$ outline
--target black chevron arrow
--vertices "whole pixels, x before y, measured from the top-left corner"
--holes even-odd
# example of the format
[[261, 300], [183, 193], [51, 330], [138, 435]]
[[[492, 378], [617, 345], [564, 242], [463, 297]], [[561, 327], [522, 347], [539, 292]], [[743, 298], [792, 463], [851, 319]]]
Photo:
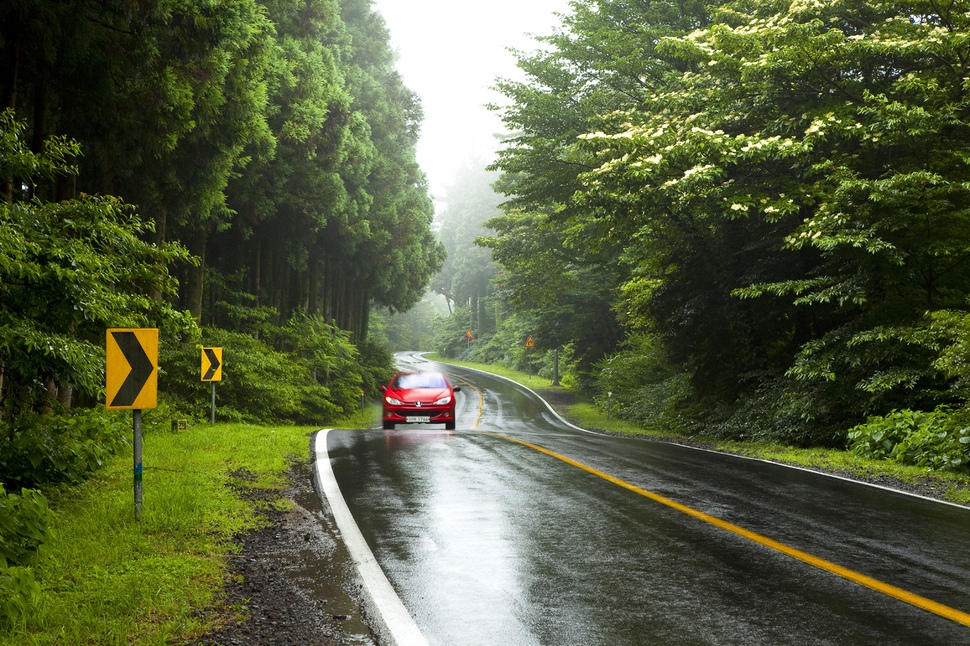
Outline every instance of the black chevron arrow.
[[210, 362], [210, 366], [202, 380], [205, 381], [212, 380], [221, 365], [217, 357], [215, 350], [211, 348], [203, 348], [203, 350]]
[[130, 331], [123, 331], [111, 333], [123, 355], [131, 367], [131, 370], [111, 403], [115, 407], [131, 406], [135, 401], [146, 383], [151, 376], [155, 368], [139, 342], [135, 333]]

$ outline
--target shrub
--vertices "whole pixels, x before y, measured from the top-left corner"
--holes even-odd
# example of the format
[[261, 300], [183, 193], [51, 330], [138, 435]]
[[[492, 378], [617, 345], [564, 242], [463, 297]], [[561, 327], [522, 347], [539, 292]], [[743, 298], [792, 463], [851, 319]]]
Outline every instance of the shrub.
[[361, 356], [362, 383], [361, 387], [365, 392], [366, 397], [376, 397], [380, 395], [379, 387], [387, 383], [394, 374], [394, 357], [385, 346], [369, 340], [357, 345]]
[[904, 438], [895, 448], [893, 458], [898, 462], [939, 470], [970, 472], [970, 427], [953, 428], [942, 425], [934, 425], [920, 429]]
[[7, 493], [3, 486], [0, 486], [0, 567], [5, 568], [15, 566], [27, 565], [41, 548], [49, 539], [49, 526], [52, 513], [49, 508], [47, 500], [39, 491], [23, 488], [20, 495]]
[[889, 459], [905, 464], [920, 466], [936, 470], [949, 470], [970, 472], [970, 428], [957, 424], [957, 419], [943, 407], [931, 412], [898, 410], [882, 417], [872, 417], [864, 424], [855, 427], [848, 432], [849, 448], [853, 453], [873, 459]]
[[[339, 409], [327, 400], [329, 392], [312, 379], [307, 362], [286, 353], [278, 352], [265, 343], [245, 334], [230, 332], [216, 328], [206, 328], [202, 333], [204, 346], [223, 347], [223, 380], [217, 383], [217, 419], [221, 421], [256, 423], [323, 423], [339, 414]], [[192, 341], [165, 348], [161, 360], [163, 368], [158, 389], [188, 416], [198, 419], [208, 419], [211, 405], [211, 383], [201, 382], [201, 346]]]
[[25, 615], [33, 600], [40, 592], [40, 586], [34, 579], [32, 571], [26, 567], [50, 537], [50, 524], [52, 513], [48, 506], [47, 500], [39, 491], [23, 489], [20, 495], [10, 494], [0, 484], [0, 627], [12, 624]]
[[25, 413], [6, 421], [0, 429], [4, 436], [0, 440], [0, 472], [3, 484], [23, 486], [76, 481], [99, 468], [107, 457], [126, 444], [130, 428], [119, 415], [97, 408], [43, 414]]
[[33, 601], [41, 592], [40, 585], [36, 581], [31, 570], [25, 567], [14, 566], [8, 568], [0, 567], [0, 628], [10, 626], [25, 616]]
[[675, 429], [683, 424], [682, 416], [684, 404], [689, 398], [690, 392], [686, 377], [674, 370], [666, 360], [662, 344], [656, 336], [647, 334], [632, 334], [622, 343], [620, 351], [604, 359], [598, 364], [597, 403], [605, 410], [608, 393], [612, 392], [610, 403], [612, 414], [619, 418], [637, 422], [645, 427]]

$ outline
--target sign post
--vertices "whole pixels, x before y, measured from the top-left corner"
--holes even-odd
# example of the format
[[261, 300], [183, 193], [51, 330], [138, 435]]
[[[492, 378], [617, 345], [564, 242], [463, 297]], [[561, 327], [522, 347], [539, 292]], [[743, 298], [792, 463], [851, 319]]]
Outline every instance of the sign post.
[[554, 349], [553, 358], [553, 369], [552, 386], [560, 386], [559, 375], [559, 349], [558, 347]]
[[210, 419], [211, 423], [215, 424], [216, 396], [216, 382], [221, 381], [223, 364], [222, 359], [223, 347], [203, 347], [201, 357], [201, 381], [206, 382], [211, 382], [211, 412]]
[[106, 330], [106, 409], [111, 410], [132, 410], [134, 439], [133, 443], [134, 463], [134, 501], [136, 518], [140, 518], [142, 510], [143, 476], [142, 453], [142, 409], [157, 407], [158, 330], [154, 328], [115, 328]]

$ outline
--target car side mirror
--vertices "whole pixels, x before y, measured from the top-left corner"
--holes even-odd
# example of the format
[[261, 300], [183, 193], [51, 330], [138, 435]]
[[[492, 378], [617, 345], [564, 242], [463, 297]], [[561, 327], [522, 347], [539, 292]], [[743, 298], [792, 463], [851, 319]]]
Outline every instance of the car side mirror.
[[379, 388], [380, 391], [385, 392], [386, 392], [386, 386], [384, 385], [380, 385]]
[[451, 389], [455, 392], [460, 392], [461, 390], [461, 386], [455, 386]]

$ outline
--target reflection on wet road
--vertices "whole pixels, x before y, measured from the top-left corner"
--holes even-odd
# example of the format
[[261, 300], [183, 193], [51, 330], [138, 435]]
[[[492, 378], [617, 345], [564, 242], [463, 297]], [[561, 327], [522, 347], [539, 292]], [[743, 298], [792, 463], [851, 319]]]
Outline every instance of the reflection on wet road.
[[[556, 644], [970, 644], [970, 629], [958, 621], [970, 608], [970, 511], [808, 472], [660, 443], [588, 434], [561, 424], [527, 393], [501, 380], [453, 367], [436, 366], [476, 387], [464, 389], [459, 402], [459, 431], [451, 432], [418, 426], [389, 431], [336, 431], [329, 434], [330, 459], [342, 492], [374, 554], [429, 642], [442, 645]], [[943, 617], [814, 566], [635, 492], [637, 488], [954, 610], [958, 619]], [[514, 440], [536, 445], [585, 467], [581, 468]], [[597, 471], [629, 486], [605, 480]]]

